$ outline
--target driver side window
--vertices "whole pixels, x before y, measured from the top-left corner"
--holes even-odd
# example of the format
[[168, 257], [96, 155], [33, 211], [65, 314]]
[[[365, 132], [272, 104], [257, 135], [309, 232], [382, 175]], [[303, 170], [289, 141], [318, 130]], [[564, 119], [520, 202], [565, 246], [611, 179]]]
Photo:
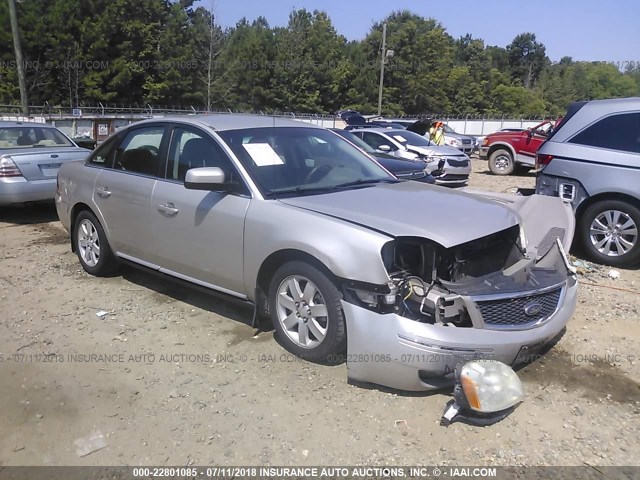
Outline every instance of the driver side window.
[[122, 170], [139, 174], [153, 176], [158, 176], [160, 169], [161, 161], [160, 154], [162, 141], [165, 131], [164, 127], [155, 127], [155, 126], [132, 130], [126, 136], [116, 151], [114, 166], [114, 170]]
[[180, 127], [175, 127], [173, 134], [168, 159], [167, 179], [183, 182], [187, 171], [192, 168], [213, 167], [221, 168], [228, 180], [235, 180], [235, 171], [230, 160], [221, 147], [201, 133], [193, 129], [189, 129]]

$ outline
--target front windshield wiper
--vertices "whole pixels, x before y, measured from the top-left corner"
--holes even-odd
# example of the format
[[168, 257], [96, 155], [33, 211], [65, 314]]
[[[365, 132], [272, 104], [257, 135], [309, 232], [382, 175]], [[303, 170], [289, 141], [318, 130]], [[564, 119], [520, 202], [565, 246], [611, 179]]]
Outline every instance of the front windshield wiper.
[[321, 187], [303, 186], [298, 186], [298, 187], [273, 190], [268, 194], [271, 196], [275, 196], [281, 194], [310, 193], [324, 192], [337, 190], [340, 189], [363, 185], [369, 185], [381, 183], [399, 183], [401, 180], [389, 178], [381, 178], [379, 179], [373, 179], [365, 180], [361, 179], [354, 181], [340, 184]]
[[338, 189], [352, 187], [350, 186], [368, 185], [380, 183], [399, 183], [399, 180], [390, 178], [381, 178], [379, 179], [374, 179], [364, 180], [360, 179], [355, 181], [335, 185], [330, 189]]

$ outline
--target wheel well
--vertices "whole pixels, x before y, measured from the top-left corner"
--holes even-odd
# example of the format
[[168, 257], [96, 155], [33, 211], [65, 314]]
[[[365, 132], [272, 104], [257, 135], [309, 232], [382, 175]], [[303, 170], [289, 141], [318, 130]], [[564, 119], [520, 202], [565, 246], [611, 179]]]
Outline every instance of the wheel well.
[[268, 314], [268, 303], [267, 299], [270, 281], [276, 270], [286, 263], [292, 261], [299, 261], [307, 263], [317, 268], [331, 280], [337, 282], [336, 276], [330, 271], [328, 267], [315, 257], [303, 251], [292, 249], [287, 249], [275, 252], [265, 259], [260, 268], [257, 276], [256, 287], [256, 296], [255, 300], [256, 308], [263, 314]]
[[582, 215], [585, 210], [592, 205], [601, 201], [612, 200], [624, 201], [631, 204], [640, 209], [640, 199], [634, 197], [626, 194], [615, 192], [605, 192], [587, 198], [579, 205], [576, 211], [576, 218], [578, 222], [581, 222]]
[[508, 147], [503, 144], [496, 144], [498, 145], [493, 145], [489, 150], [487, 156], [488, 157], [489, 157], [494, 153], [499, 150], [503, 150], [509, 153], [512, 158], [513, 159], [514, 159], [514, 155], [512, 151]]
[[71, 240], [72, 252], [76, 253], [76, 242], [74, 232], [75, 226], [75, 222], [77, 217], [80, 212], [85, 210], [93, 213], [90, 207], [83, 203], [77, 203], [72, 209], [70, 215], [70, 232]]

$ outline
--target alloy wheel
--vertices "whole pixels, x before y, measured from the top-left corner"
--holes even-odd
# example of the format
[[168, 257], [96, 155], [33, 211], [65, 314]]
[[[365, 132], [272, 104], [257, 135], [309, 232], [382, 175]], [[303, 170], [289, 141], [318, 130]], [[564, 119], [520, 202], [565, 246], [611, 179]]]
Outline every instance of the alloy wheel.
[[606, 210], [595, 217], [590, 227], [590, 239], [593, 245], [601, 254], [612, 257], [624, 255], [631, 251], [638, 241], [638, 227], [634, 221], [627, 213], [617, 210]]
[[325, 300], [316, 285], [307, 278], [300, 275], [293, 275], [285, 278], [279, 285], [277, 293], [277, 317], [287, 336], [297, 345], [306, 349], [313, 349], [320, 345], [326, 337], [328, 326], [328, 311]]
[[77, 244], [81, 258], [89, 267], [94, 267], [98, 264], [100, 257], [100, 242], [98, 232], [94, 224], [89, 220], [85, 218], [80, 223], [78, 229], [78, 238]]

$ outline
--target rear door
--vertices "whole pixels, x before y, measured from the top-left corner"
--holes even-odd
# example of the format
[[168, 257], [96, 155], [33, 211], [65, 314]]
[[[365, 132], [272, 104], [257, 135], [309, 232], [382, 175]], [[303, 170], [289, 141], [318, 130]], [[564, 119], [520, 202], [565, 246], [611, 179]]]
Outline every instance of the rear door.
[[162, 153], [165, 146], [166, 128], [162, 125], [146, 125], [130, 130], [123, 134], [111, 157], [104, 160], [110, 168], [103, 168], [96, 179], [94, 190], [94, 201], [101, 213], [109, 230], [112, 246], [118, 255], [129, 260], [133, 260], [153, 268], [157, 268], [157, 250], [152, 232], [152, 215], [151, 198], [162, 164]]
[[[172, 133], [167, 159], [166, 177], [158, 181], [153, 193], [151, 213], [154, 235], [154, 248], [158, 255], [158, 262], [163, 272], [212, 288], [234, 294], [245, 295], [243, 268], [244, 224], [246, 213], [251, 200], [249, 191], [230, 159], [221, 147], [208, 133], [191, 126], [176, 125]], [[224, 171], [226, 179], [237, 182], [238, 186], [235, 192], [229, 193], [211, 191], [189, 190], [184, 187], [184, 178], [189, 169], [200, 167], [219, 167]]]

